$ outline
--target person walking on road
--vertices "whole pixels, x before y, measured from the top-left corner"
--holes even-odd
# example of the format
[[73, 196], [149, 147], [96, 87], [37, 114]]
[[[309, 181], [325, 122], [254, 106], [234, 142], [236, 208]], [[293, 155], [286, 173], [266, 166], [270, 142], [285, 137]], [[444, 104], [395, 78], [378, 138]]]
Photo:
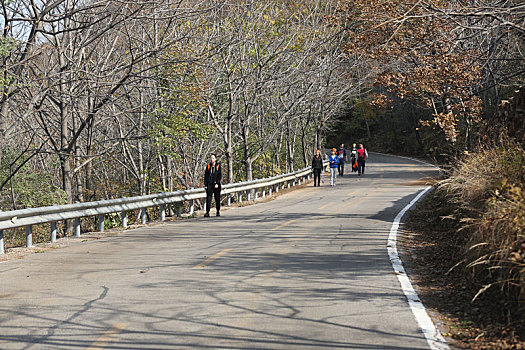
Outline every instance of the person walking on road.
[[357, 151], [358, 171], [358, 175], [364, 175], [365, 169], [365, 163], [368, 156], [367, 150], [364, 148], [363, 144], [359, 144], [359, 148]]
[[338, 166], [339, 173], [340, 177], [344, 175], [344, 171], [345, 161], [347, 161], [347, 157], [345, 148], [343, 143], [341, 143], [340, 147], [337, 151], [337, 154], [340, 162]]
[[351, 162], [352, 172], [357, 172], [358, 169], [357, 164], [357, 147], [356, 143], [353, 143], [351, 153]]
[[317, 149], [314, 156], [313, 157], [311, 166], [313, 171], [314, 177], [314, 187], [319, 187], [320, 185], [320, 181], [321, 175], [323, 168], [323, 162], [321, 154], [321, 150]]
[[330, 184], [331, 186], [335, 186], [336, 182], [337, 172], [339, 163], [340, 163], [338, 155], [336, 155], [337, 149], [333, 148], [331, 152], [331, 154], [329, 158], [330, 172]]
[[220, 216], [220, 197], [222, 177], [222, 172], [220, 164], [216, 161], [216, 157], [213, 153], [210, 158], [210, 163], [207, 165], [204, 178], [204, 186], [206, 189], [206, 210], [205, 217], [209, 217], [212, 200], [212, 194], [215, 199], [216, 212], [216, 216]]

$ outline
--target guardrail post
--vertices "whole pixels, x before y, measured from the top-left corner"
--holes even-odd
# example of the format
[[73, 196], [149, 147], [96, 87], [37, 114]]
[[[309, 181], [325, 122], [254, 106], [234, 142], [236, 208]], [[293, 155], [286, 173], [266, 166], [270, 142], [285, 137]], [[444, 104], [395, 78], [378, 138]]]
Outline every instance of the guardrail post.
[[262, 198], [265, 198], [266, 196], [266, 187], [263, 187], [262, 190]]
[[242, 203], [242, 192], [238, 192], [237, 196], [238, 194], [238, 198], [237, 202], [239, 203]]
[[287, 188], [289, 189], [291, 186], [291, 182], [289, 181], [287, 181]]
[[161, 205], [160, 206], [160, 219], [161, 221], [165, 221], [166, 217], [166, 212], [165, 205], [163, 204]]
[[177, 217], [181, 217], [182, 213], [182, 202], [177, 202]]
[[248, 190], [246, 191], [247, 201], [249, 201], [251, 200], [251, 190]]
[[104, 225], [104, 218], [105, 218], [104, 214], [99, 214], [98, 217], [98, 230], [99, 232], [103, 232], [105, 228]]
[[227, 206], [231, 206], [231, 194], [228, 194], [227, 197]]
[[258, 189], [255, 189], [254, 194], [254, 201], [257, 201], [259, 197], [258, 194]]
[[190, 200], [189, 207], [189, 214], [192, 215], [194, 214], [194, 200]]
[[50, 225], [50, 240], [52, 243], [56, 242], [57, 234], [57, 223], [55, 222], [51, 222]]
[[27, 225], [26, 227], [25, 225], [26, 243], [26, 247], [31, 247], [33, 246], [32, 241], [32, 227], [31, 225]]
[[122, 211], [121, 214], [122, 227], [125, 228], [129, 227], [128, 226], [127, 212], [126, 211]]
[[74, 225], [74, 236], [78, 238], [80, 237], [81, 233], [81, 222], [80, 218], [75, 218]]
[[147, 223], [147, 219], [146, 210], [148, 208], [142, 208], [140, 212], [141, 221], [141, 225], [142, 223], [143, 225]]
[[4, 235], [3, 230], [0, 230], [0, 254], [4, 254]]
[[268, 189], [268, 194], [271, 198], [272, 194], [272, 190], [273, 186], [269, 186]]

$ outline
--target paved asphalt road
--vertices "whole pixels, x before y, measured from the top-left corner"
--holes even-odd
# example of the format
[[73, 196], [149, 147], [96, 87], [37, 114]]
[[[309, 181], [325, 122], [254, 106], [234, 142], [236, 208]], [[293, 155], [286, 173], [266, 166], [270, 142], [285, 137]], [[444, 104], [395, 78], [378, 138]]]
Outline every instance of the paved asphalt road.
[[0, 349], [427, 349], [428, 345], [417, 325], [390, 264], [386, 246], [389, 229], [396, 214], [424, 187], [418, 179], [436, 175], [436, 169], [402, 158], [372, 154], [364, 177], [349, 174], [339, 179], [336, 187], [330, 188], [327, 179], [320, 189], [311, 184], [267, 202], [223, 211], [223, 217], [197, 218], [131, 230], [120, 235], [78, 244], [0, 264]]

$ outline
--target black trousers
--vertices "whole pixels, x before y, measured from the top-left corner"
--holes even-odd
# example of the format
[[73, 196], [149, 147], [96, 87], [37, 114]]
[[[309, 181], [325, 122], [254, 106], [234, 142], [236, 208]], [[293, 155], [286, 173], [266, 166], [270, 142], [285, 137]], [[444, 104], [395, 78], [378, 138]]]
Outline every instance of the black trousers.
[[358, 173], [360, 174], [364, 174], [365, 170], [365, 160], [358, 160]]
[[345, 163], [342, 161], [341, 160], [338, 166], [339, 174], [340, 175], [342, 176], [344, 173], [344, 169]]
[[216, 209], [218, 211], [220, 211], [220, 205], [221, 201], [220, 198], [221, 186], [217, 187], [219, 188], [214, 188], [214, 185], [210, 186], [208, 186], [206, 190], [207, 197], [206, 198], [206, 211], [209, 212], [211, 208], [212, 196], [214, 196]]
[[314, 186], [320, 186], [320, 182], [322, 169], [313, 169], [314, 179]]

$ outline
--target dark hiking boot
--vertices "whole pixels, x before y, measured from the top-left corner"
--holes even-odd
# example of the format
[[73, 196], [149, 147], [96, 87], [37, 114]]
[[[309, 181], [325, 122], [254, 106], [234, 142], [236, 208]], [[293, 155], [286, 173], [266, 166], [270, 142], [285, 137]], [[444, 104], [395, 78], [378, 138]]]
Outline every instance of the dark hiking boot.
[[216, 214], [217, 217], [221, 216], [220, 213], [220, 211], [217, 211]]
[[204, 217], [210, 217], [209, 211], [208, 213], [207, 211], [204, 215]]

